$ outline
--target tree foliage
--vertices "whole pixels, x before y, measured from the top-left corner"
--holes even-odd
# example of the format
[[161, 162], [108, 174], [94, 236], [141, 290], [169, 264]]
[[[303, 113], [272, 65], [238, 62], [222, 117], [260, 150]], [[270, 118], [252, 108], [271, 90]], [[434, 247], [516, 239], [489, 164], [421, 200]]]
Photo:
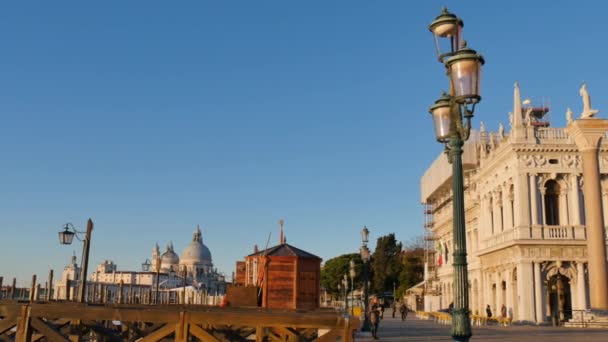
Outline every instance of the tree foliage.
[[355, 284], [354, 288], [361, 286], [361, 271], [362, 261], [360, 255], [357, 253], [353, 253], [349, 254], [346, 254], [327, 260], [321, 270], [321, 286], [326, 289], [327, 293], [334, 295], [340, 295], [341, 293], [338, 288], [338, 284], [341, 285], [344, 274], [348, 275], [349, 286], [350, 288], [350, 267], [349, 263], [352, 258], [355, 262], [355, 269], [356, 275], [354, 279], [355, 280]]
[[400, 253], [401, 255], [402, 244], [395, 239], [395, 234], [393, 233], [378, 238], [375, 251], [372, 256], [373, 284], [373, 292], [392, 292], [394, 286], [398, 285], [399, 277], [402, 267]]
[[399, 287], [397, 291], [397, 296], [401, 297], [406, 290], [419, 283], [424, 279], [424, 270], [425, 254], [426, 252], [424, 240], [420, 237], [418, 237], [406, 244], [402, 253], [402, 269], [399, 275]]

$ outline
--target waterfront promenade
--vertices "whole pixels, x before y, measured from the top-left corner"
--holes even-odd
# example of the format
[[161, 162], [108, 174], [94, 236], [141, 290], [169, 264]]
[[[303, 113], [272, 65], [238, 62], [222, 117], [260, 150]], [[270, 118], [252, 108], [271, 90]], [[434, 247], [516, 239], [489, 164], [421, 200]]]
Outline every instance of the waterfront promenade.
[[[550, 326], [521, 326], [513, 325], [508, 327], [496, 326], [473, 326], [473, 336], [470, 341], [497, 342], [515, 341], [522, 342], [534, 341], [535, 342], [548, 341], [552, 342], [573, 341], [598, 342], [608, 340], [608, 329], [554, 327]], [[390, 316], [390, 312], [385, 312], [385, 318], [381, 321], [379, 331], [379, 341], [452, 341], [449, 335], [450, 326], [440, 324], [427, 320], [420, 320], [411, 313], [405, 321]], [[356, 333], [355, 342], [369, 342], [374, 341], [369, 333]]]

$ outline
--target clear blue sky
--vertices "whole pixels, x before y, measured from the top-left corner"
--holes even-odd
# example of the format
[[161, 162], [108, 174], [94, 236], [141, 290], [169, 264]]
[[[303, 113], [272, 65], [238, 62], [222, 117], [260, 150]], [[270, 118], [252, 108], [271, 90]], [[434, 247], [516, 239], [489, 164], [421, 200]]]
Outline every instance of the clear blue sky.
[[523, 94], [537, 103], [550, 98], [553, 124], [562, 127], [567, 106], [579, 113], [582, 108], [578, 90], [584, 79], [600, 117], [608, 114], [606, 66], [605, 7], [602, 2], [547, 1], [348, 1], [70, 1], [0, 3], [0, 275], [28, 283], [34, 272], [44, 281], [51, 267], [58, 275], [74, 250], [80, 259], [81, 245], [59, 246], [56, 235], [65, 221], [84, 229], [88, 217], [95, 221], [90, 268], [107, 258], [115, 261], [121, 270], [137, 270], [158, 241], [162, 248], [172, 239], [179, 254], [199, 223], [218, 269], [230, 275], [236, 262], [252, 251], [254, 243], [263, 247], [271, 231], [271, 245], [278, 243], [278, 219], [283, 217], [288, 242], [326, 259], [358, 250], [362, 225], [368, 225], [373, 240], [392, 231], [402, 242], [423, 234], [423, 217], [419, 197], [419, 177], [443, 149], [435, 142], [428, 107], [449, 86], [442, 67], [436, 60], [432, 37], [427, 28], [444, 4], [464, 20], [464, 38], [487, 59], [481, 86], [483, 100], [476, 110], [475, 127], [483, 120], [489, 130], [496, 130], [500, 121], [507, 125], [514, 81], [519, 80]]

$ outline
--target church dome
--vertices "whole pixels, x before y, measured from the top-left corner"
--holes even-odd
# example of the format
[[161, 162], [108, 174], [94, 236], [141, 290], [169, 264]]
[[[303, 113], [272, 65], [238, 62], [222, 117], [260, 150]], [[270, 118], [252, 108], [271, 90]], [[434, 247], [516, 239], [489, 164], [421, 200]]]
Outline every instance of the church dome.
[[212, 263], [212, 258], [211, 253], [208, 247], [203, 244], [200, 228], [198, 226], [195, 232], [194, 232], [192, 241], [182, 252], [180, 260], [182, 264], [189, 263], [187, 264], [204, 263]]
[[179, 263], [179, 259], [178, 255], [174, 252], [172, 243], [170, 243], [167, 247], [166, 251], [161, 255], [161, 264], [162, 268], [170, 268], [170, 266], [178, 265]]

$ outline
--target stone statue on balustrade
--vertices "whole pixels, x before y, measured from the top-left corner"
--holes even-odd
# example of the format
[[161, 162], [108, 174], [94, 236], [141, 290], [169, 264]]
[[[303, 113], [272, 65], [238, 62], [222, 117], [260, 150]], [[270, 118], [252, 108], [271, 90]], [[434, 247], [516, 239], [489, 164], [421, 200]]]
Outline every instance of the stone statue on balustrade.
[[583, 105], [583, 111], [581, 114], [581, 119], [591, 118], [600, 111], [591, 108], [590, 100], [590, 96], [588, 93], [585, 82], [584, 81], [579, 91], [580, 96], [582, 97]]

